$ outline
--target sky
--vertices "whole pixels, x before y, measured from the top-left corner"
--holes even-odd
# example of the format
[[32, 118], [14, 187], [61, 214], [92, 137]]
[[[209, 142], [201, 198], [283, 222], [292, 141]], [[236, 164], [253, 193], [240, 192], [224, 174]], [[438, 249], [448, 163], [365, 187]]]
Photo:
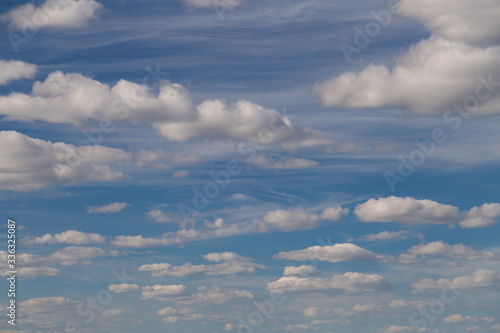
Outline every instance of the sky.
[[[500, 38], [500, 0], [332, 0], [39, 0], [32, 2], [5, 0], [0, 3], [0, 185], [2, 281], [0, 332], [91, 332], [102, 333], [161, 332], [309, 333], [500, 332], [500, 207], [499, 190]], [[17, 325], [7, 323], [7, 219], [17, 221]]]

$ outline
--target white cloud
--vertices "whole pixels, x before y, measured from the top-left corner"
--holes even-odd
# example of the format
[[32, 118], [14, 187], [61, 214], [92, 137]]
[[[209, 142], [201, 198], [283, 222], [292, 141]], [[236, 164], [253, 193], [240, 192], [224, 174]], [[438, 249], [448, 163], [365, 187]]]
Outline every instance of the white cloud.
[[417, 245], [408, 250], [407, 252], [412, 255], [417, 255], [426, 256], [430, 255], [437, 256], [447, 257], [459, 260], [464, 260], [473, 261], [483, 259], [500, 260], [500, 254], [495, 253], [490, 251], [477, 251], [467, 246], [461, 244], [457, 245], [448, 245], [441, 241]]
[[229, 332], [235, 330], [236, 326], [235, 324], [231, 323], [227, 323], [224, 327], [224, 331]]
[[142, 291], [141, 296], [142, 299], [149, 299], [162, 300], [168, 298], [179, 296], [184, 296], [189, 294], [188, 288], [183, 285], [155, 285], [149, 286], [142, 287]]
[[[424, 114], [442, 114], [455, 104], [464, 102], [468, 96], [474, 96], [476, 87], [480, 84], [479, 77], [497, 82], [500, 75], [500, 47], [481, 49], [451, 41], [435, 38], [423, 41], [412, 47], [409, 51], [396, 61], [397, 65], [392, 70], [385, 66], [371, 64], [359, 73], [349, 72], [327, 81], [315, 85], [312, 90], [318, 97], [323, 105], [330, 107], [365, 108], [402, 107]], [[485, 96], [489, 94], [480, 105], [470, 110], [472, 114], [492, 114], [500, 112], [497, 107], [500, 93], [498, 86], [489, 89], [494, 89], [493, 93], [484, 87], [480, 89], [480, 94]]]
[[391, 196], [390, 197], [377, 199], [373, 198], [362, 204], [357, 205], [354, 210], [354, 213], [361, 222], [398, 222], [410, 224], [438, 224], [455, 222], [459, 215], [459, 209], [453, 206], [441, 204], [437, 202], [425, 199], [420, 200], [409, 197], [402, 198]]
[[289, 252], [281, 252], [275, 255], [274, 258], [281, 259], [285, 259], [299, 261], [316, 259], [315, 260], [325, 261], [335, 263], [339, 262], [358, 261], [371, 261], [383, 259], [383, 256], [372, 252], [350, 243], [345, 243], [341, 244], [336, 244], [332, 246], [315, 246], [302, 250], [297, 250]]
[[288, 325], [283, 328], [284, 329], [290, 331], [298, 331], [312, 329], [310, 326], [303, 324], [296, 324], [294, 325]]
[[[17, 269], [18, 273], [17, 276], [28, 278], [35, 278], [41, 276], [57, 276], [61, 274], [60, 270], [56, 268], [46, 267], [24, 267], [24, 266]], [[1, 269], [0, 275], [4, 276], [8, 276], [11, 274], [9, 274], [7, 269], [3, 269], [2, 271]]]
[[500, 5], [497, 1], [483, 0], [477, 0], [473, 2], [466, 0], [421, 0], [417, 3], [410, 0], [402, 0], [394, 7], [399, 13], [405, 16], [410, 17], [422, 23], [436, 36], [446, 39], [470, 44], [483, 45], [494, 45], [500, 43], [500, 22], [493, 18], [500, 17]]
[[[396, 222], [410, 224], [432, 224], [459, 223], [462, 228], [480, 228], [490, 226], [495, 224], [500, 216], [500, 204], [496, 203], [489, 203], [474, 207], [468, 211], [460, 211], [458, 207], [443, 204], [430, 200], [425, 199], [421, 200], [410, 197], [401, 198], [401, 197], [390, 196], [386, 198], [373, 198], [364, 203], [356, 205], [354, 213], [361, 222]], [[395, 236], [398, 234], [385, 232], [378, 235], [369, 235], [371, 240], [378, 237], [388, 237]], [[423, 235], [417, 234], [415, 236], [422, 239]]]
[[358, 312], [366, 312], [381, 311], [383, 308], [383, 306], [379, 304], [371, 303], [367, 303], [369, 304], [355, 304], [352, 308], [353, 311]]
[[340, 207], [341, 206], [337, 206], [333, 207], [329, 207], [325, 208], [321, 214], [321, 218], [325, 220], [336, 221], [340, 220], [343, 216], [345, 216], [349, 213], [349, 209]]
[[301, 277], [306, 276], [310, 276], [318, 274], [319, 272], [317, 268], [311, 265], [302, 265], [298, 267], [290, 266], [285, 267], [283, 274], [283, 276], [297, 276]]
[[210, 265], [194, 265], [189, 263], [179, 266], [172, 266], [167, 263], [159, 263], [143, 265], [138, 268], [139, 271], [149, 271], [153, 277], [171, 276], [180, 277], [185, 277], [193, 275], [204, 274], [209, 276], [226, 275], [231, 275], [239, 273], [254, 273], [256, 268], [261, 269], [266, 268], [262, 265], [253, 263], [252, 259], [240, 256], [235, 253], [229, 252], [222, 253], [211, 253], [204, 256], [205, 259], [209, 261], [218, 262], [218, 264]]
[[[65, 265], [86, 264], [90, 263], [90, 259], [101, 257], [108, 255], [113, 255], [114, 250], [107, 252], [100, 248], [94, 247], [70, 246], [58, 250], [52, 253], [46, 255], [42, 255], [25, 253], [16, 254], [16, 259], [18, 263], [22, 267], [30, 268], [34, 271], [35, 268], [46, 267], [49, 265]], [[7, 253], [4, 251], [0, 251], [0, 257], [7, 259]], [[56, 272], [53, 270], [48, 270], [45, 272]]]
[[[174, 323], [181, 321], [207, 321], [211, 320], [214, 321], [218, 321], [222, 318], [220, 316], [208, 314], [195, 313], [194, 310], [185, 308], [176, 309], [171, 307], [167, 307], [162, 309], [158, 310], [156, 314], [160, 316], [166, 316], [161, 319], [166, 324]], [[227, 327], [233, 324], [227, 324], [226, 327]]]
[[72, 301], [64, 297], [60, 296], [58, 297], [54, 297], [32, 298], [27, 300], [20, 303], [20, 305], [26, 313], [33, 312], [45, 312], [49, 309], [56, 307], [70, 307], [75, 306], [77, 302]]
[[368, 241], [393, 240], [402, 240], [406, 239], [409, 233], [406, 231], [396, 231], [392, 232], [386, 231], [384, 231], [376, 234], [369, 234], [362, 237], [361, 236], [361, 240]]
[[[422, 328], [418, 326], [398, 326], [394, 325], [392, 326], [391, 326], [385, 330], [385, 333], [391, 333], [410, 332], [418, 332], [422, 331]], [[425, 328], [424, 331], [426, 330]]]
[[215, 7], [227, 9], [232, 9], [239, 6], [243, 4], [243, 0], [182, 0], [184, 3], [193, 7], [200, 8], [213, 8]]
[[95, 206], [87, 207], [86, 212], [89, 213], [99, 214], [108, 213], [117, 213], [130, 206], [130, 204], [121, 202], [116, 202], [114, 203], [109, 204], [102, 206]]
[[95, 247], [88, 247], [70, 246], [57, 251], [49, 255], [47, 258], [48, 261], [62, 265], [74, 265], [78, 264], [82, 260], [86, 260], [104, 256], [107, 254], [103, 249]]
[[217, 229], [225, 227], [224, 221], [225, 220], [221, 218], [217, 218], [213, 223], [207, 222], [209, 221], [205, 221], [204, 225], [208, 228], [211, 229]]
[[115, 285], [111, 285], [107, 288], [111, 291], [115, 293], [124, 293], [137, 291], [141, 290], [141, 287], [139, 285], [135, 284], [113, 284]]
[[292, 211], [280, 210], [272, 211], [268, 212], [263, 218], [260, 225], [260, 229], [263, 231], [267, 230], [270, 228], [275, 228], [281, 231], [289, 232], [297, 230], [312, 229], [318, 225], [320, 218], [318, 214], [311, 214], [304, 211], [304, 210], [299, 209]]
[[318, 163], [314, 161], [305, 159], [297, 158], [280, 159], [276, 160], [263, 154], [260, 154], [256, 156], [247, 160], [248, 163], [259, 166], [262, 169], [267, 170], [271, 169], [280, 170], [305, 169], [314, 167], [318, 165]]
[[342, 275], [336, 275], [330, 278], [310, 278], [312, 277], [301, 278], [293, 276], [283, 277], [276, 281], [267, 284], [267, 289], [271, 292], [291, 293], [294, 292], [322, 292], [345, 293], [351, 293], [388, 290], [392, 288], [392, 284], [388, 282], [380, 275], [368, 275], [360, 273], [355, 273], [349, 272]]
[[141, 235], [136, 236], [116, 236], [114, 240], [111, 241], [112, 244], [119, 247], [132, 247], [139, 248], [161, 246], [166, 246], [179, 243], [176, 239], [162, 238], [146, 238]]
[[463, 276], [450, 280], [442, 278], [435, 280], [427, 278], [414, 283], [411, 286], [414, 292], [420, 292], [438, 290], [444, 290], [451, 288], [460, 290], [482, 288], [497, 288], [500, 284], [500, 275], [496, 271], [483, 269], [479, 269], [468, 276]]
[[[190, 291], [185, 285], [155, 285], [142, 287], [141, 299], [152, 299], [162, 301], [171, 301], [175, 300], [177, 304], [186, 305], [195, 305], [221, 304], [229, 302], [236, 299], [253, 299], [253, 295], [249, 292], [235, 289], [225, 289], [218, 286], [198, 286], [195, 292]], [[172, 312], [169, 308], [161, 310], [161, 315], [172, 314], [177, 312]]]
[[[180, 85], [166, 81], [161, 82], [158, 96], [153, 95], [146, 86], [122, 80], [112, 87], [82, 75], [73, 73], [65, 74], [58, 71], [50, 74], [44, 82], [34, 82], [31, 94], [12, 93], [8, 96], [0, 96], [0, 114], [5, 116], [4, 120], [25, 121], [39, 120], [54, 123], [70, 123], [76, 126], [83, 126], [90, 120], [113, 122], [125, 121], [134, 124], [143, 123], [150, 124], [163, 136], [169, 140], [183, 142], [193, 138], [227, 139], [263, 144], [281, 144], [284, 149], [294, 149], [302, 147], [328, 146], [336, 148], [335, 143], [325, 133], [307, 128], [296, 127], [290, 119], [274, 110], [243, 100], [230, 105], [221, 100], [207, 100], [196, 106], [189, 91]], [[191, 161], [191, 156], [184, 156], [185, 163]], [[241, 145], [238, 149], [245, 152], [246, 148]], [[178, 156], [179, 164], [183, 160], [182, 156]]]
[[151, 210], [147, 212], [147, 214], [148, 216], [156, 221], [156, 222], [161, 223], [166, 223], [170, 222], [170, 220], [166, 214], [160, 210]]
[[346, 310], [342, 308], [327, 308], [321, 307], [323, 308], [315, 307], [311, 307], [303, 309], [304, 316], [314, 318], [323, 317], [344, 316], [350, 316], [355, 314], [354, 312], [350, 310]]
[[358, 73], [349, 72], [315, 85], [312, 90], [324, 106], [333, 107], [362, 108], [402, 107], [424, 114], [442, 114], [453, 108], [454, 104], [464, 104], [473, 115], [499, 114], [500, 89], [498, 83], [484, 85], [484, 81], [499, 82], [500, 74], [500, 35], [496, 18], [500, 10], [500, 6], [495, 1], [481, 0], [472, 2], [465, 0], [425, 0], [421, 1], [401, 0], [396, 6], [398, 13], [417, 19], [430, 29], [432, 33], [431, 37], [420, 41], [395, 61], [393, 68], [371, 64]]
[[216, 304], [221, 304], [229, 302], [233, 300], [240, 299], [254, 299], [253, 295], [248, 291], [233, 289], [228, 289], [222, 288], [218, 286], [201, 286], [197, 288], [197, 292], [195, 293], [189, 299], [179, 301], [179, 304], [195, 305]]
[[187, 178], [189, 175], [187, 171], [183, 170], [178, 170], [180, 171], [174, 172], [173, 176], [174, 178], [183, 179]]
[[125, 316], [129, 316], [133, 314], [131, 311], [120, 309], [106, 309], [102, 311], [101, 314], [104, 317], [108, 317]]
[[66, 184], [71, 184], [79, 182], [94, 181], [108, 182], [123, 179], [126, 175], [111, 168], [110, 165], [125, 162], [128, 157], [127, 153], [120, 149], [110, 148], [95, 145], [78, 147], [60, 142], [53, 143], [49, 141], [35, 139], [14, 131], [0, 131], [0, 151], [2, 151], [2, 158], [0, 162], [0, 189], [19, 191], [36, 190], [60, 181]]
[[445, 323], [452, 324], [468, 322], [469, 323], [476, 323], [482, 321], [486, 323], [490, 323], [495, 321], [495, 319], [490, 317], [475, 317], [468, 315], [464, 316], [460, 314], [453, 314], [443, 319], [444, 324]]
[[39, 29], [44, 27], [51, 28], [80, 28], [86, 26], [91, 20], [96, 18], [99, 10], [104, 6], [93, 0], [47, 0], [37, 7], [32, 3], [27, 4], [13, 9], [0, 17], [3, 22], [9, 22], [10, 26], [19, 30], [31, 29], [35, 28]]
[[67, 244], [78, 245], [97, 244], [101, 244], [106, 241], [105, 237], [95, 233], [87, 233], [79, 231], [73, 230], [69, 230], [58, 234], [46, 234], [40, 237], [32, 238], [28, 238], [25, 242], [30, 245], [55, 244]]
[[491, 226], [497, 222], [496, 218], [500, 217], [500, 204], [496, 203], [489, 203], [474, 207], [466, 213], [464, 220], [459, 223], [462, 228], [468, 228], [466, 229], [475, 228], [481, 228]]
[[0, 86], [10, 83], [12, 81], [21, 79], [26, 78], [30, 79], [34, 77], [38, 70], [36, 65], [30, 64], [20, 61], [12, 61], [0, 60]]

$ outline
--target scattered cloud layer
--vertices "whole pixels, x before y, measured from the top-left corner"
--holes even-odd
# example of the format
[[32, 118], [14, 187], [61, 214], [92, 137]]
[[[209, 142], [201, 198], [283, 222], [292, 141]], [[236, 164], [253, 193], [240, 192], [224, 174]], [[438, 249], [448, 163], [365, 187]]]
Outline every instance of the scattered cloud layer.
[[330, 278], [320, 278], [306, 277], [302, 278], [294, 276], [289, 276], [283, 277], [276, 281], [268, 283], [267, 288], [270, 292], [275, 293], [320, 292], [330, 292], [335, 294], [363, 292], [384, 291], [392, 288], [392, 284], [379, 275], [371, 275], [349, 272], [342, 275], [335, 275]]
[[156, 277], [168, 276], [179, 277], [185, 277], [193, 275], [206, 275], [210, 276], [225, 275], [231, 275], [241, 273], [255, 273], [256, 269], [263, 269], [265, 266], [254, 263], [252, 259], [240, 256], [235, 253], [229, 252], [222, 253], [211, 253], [204, 256], [206, 260], [220, 263], [212, 265], [194, 265], [189, 263], [179, 266], [173, 266], [167, 263], [160, 263], [141, 265], [137, 270], [142, 271], [151, 272], [151, 276]]

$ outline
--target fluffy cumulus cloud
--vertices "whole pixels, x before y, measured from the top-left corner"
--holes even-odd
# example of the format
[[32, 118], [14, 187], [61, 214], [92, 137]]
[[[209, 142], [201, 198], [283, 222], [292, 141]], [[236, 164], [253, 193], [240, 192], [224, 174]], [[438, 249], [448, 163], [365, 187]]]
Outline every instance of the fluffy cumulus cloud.
[[493, 270], [479, 269], [474, 272], [470, 275], [458, 277], [450, 280], [442, 278], [435, 280], [427, 278], [417, 281], [411, 285], [413, 292], [420, 292], [442, 290], [446, 290], [450, 288], [461, 290], [469, 289], [488, 288], [496, 290], [500, 285], [500, 274]]
[[485, 0], [478, 0], [473, 2], [466, 0], [420, 0], [418, 3], [411, 0], [402, 0], [396, 5], [396, 10], [401, 14], [405, 16], [410, 17], [422, 23], [436, 36], [447, 39], [470, 44], [487, 45], [495, 45], [500, 43], [500, 22], [494, 18], [500, 17], [500, 5], [497, 1]]
[[135, 284], [115, 284], [109, 286], [108, 289], [115, 293], [124, 293], [137, 291], [141, 290], [141, 287], [139, 285]]
[[[38, 81], [34, 83], [31, 94], [14, 93], [0, 97], [0, 113], [6, 120], [29, 121], [37, 120], [54, 123], [69, 123], [80, 127], [91, 121], [99, 121], [109, 123], [124, 121], [135, 124], [145, 123], [154, 127], [159, 134], [170, 140], [183, 142], [192, 138], [229, 139], [261, 144], [279, 144], [286, 149], [294, 149], [304, 147], [327, 146], [333, 149], [345, 149], [344, 145], [339, 146], [323, 132], [295, 126], [290, 119], [274, 110], [243, 100], [230, 104], [220, 100], [207, 100], [196, 106], [190, 92], [180, 85], [166, 81], [161, 82], [158, 95], [152, 94], [146, 85], [142, 85], [122, 80], [112, 87], [82, 75], [73, 73], [65, 74], [59, 71], [51, 73], [43, 82]], [[237, 148], [244, 153], [247, 148], [241, 147]]]
[[392, 196], [385, 198], [371, 199], [364, 203], [360, 204], [355, 207], [354, 213], [361, 222], [398, 222], [412, 224], [433, 224], [448, 223], [456, 221], [459, 215], [459, 209], [453, 206], [441, 204], [431, 200], [420, 200], [409, 197], [402, 198]]
[[290, 210], [282, 210], [270, 211], [262, 218], [261, 229], [265, 229], [274, 228], [283, 231], [287, 232], [296, 230], [307, 229], [313, 229], [319, 224], [320, 218], [318, 214], [305, 212], [304, 210], [299, 209], [294, 211]]
[[267, 289], [271, 292], [291, 293], [296, 292], [329, 292], [337, 294], [377, 291], [384, 291], [392, 288], [392, 284], [379, 275], [370, 275], [359, 273], [348, 272], [343, 275], [335, 275], [330, 278], [321, 278], [288, 276], [283, 277], [276, 281], [267, 284]]
[[189, 291], [187, 287], [183, 285], [155, 285], [149, 286], [142, 287], [142, 291], [141, 296], [142, 299], [149, 299], [162, 300], [166, 298], [169, 299], [176, 296], [183, 296], [189, 294]]
[[127, 153], [122, 150], [100, 146], [83, 146], [79, 147], [61, 142], [53, 142], [32, 138], [14, 131], [0, 131], [0, 149], [3, 157], [0, 161], [0, 189], [4, 189], [17, 191], [34, 190], [59, 182], [70, 184], [87, 181], [99, 181], [108, 182], [122, 179], [126, 176], [109, 165], [124, 163], [128, 158]]
[[318, 274], [319, 272], [317, 268], [311, 265], [303, 265], [296, 267], [292, 266], [288, 266], [284, 268], [283, 276], [309, 276]]
[[500, 204], [496, 203], [490, 203], [488, 204], [483, 204], [482, 206], [478, 206], [474, 207], [469, 211], [465, 214], [465, 219], [459, 223], [462, 228], [468, 228], [466, 229], [475, 228], [479, 228], [491, 226], [495, 224], [500, 216]]
[[394, 240], [402, 240], [406, 239], [409, 233], [406, 231], [396, 231], [392, 232], [386, 231], [385, 231], [375, 234], [369, 234], [362, 237], [361, 240], [368, 241], [375, 241]]
[[442, 114], [460, 103], [471, 114], [495, 114], [500, 112], [498, 105], [500, 98], [500, 31], [496, 18], [500, 10], [499, 2], [488, 0], [483, 0], [472, 2], [465, 0], [428, 0], [420, 1], [402, 0], [395, 7], [400, 14], [411, 17], [421, 22], [432, 31], [432, 36], [412, 46], [407, 52], [397, 59], [393, 69], [383, 65], [370, 64], [358, 73], [349, 72], [315, 85], [312, 90], [324, 106], [333, 107], [362, 108], [403, 107], [423, 114]]
[[160, 210], [151, 210], [147, 212], [147, 215], [154, 220], [159, 223], [166, 223], [170, 222], [170, 220], [168, 216], [163, 212]]
[[334, 206], [332, 207], [326, 207], [321, 214], [321, 218], [325, 220], [336, 221], [340, 220], [344, 216], [348, 215], [349, 211], [349, 209], [340, 207], [338, 206]]
[[86, 209], [86, 212], [89, 213], [99, 214], [108, 213], [117, 213], [128, 207], [131, 204], [119, 202], [115, 202], [117, 203], [113, 203], [102, 206], [91, 206]]
[[354, 244], [348, 243], [336, 244], [332, 246], [315, 246], [302, 250], [297, 250], [289, 252], [281, 252], [273, 256], [278, 259], [285, 259], [298, 261], [309, 260], [317, 260], [335, 263], [339, 262], [360, 261], [368, 261], [381, 260], [385, 257], [382, 256], [362, 248]]
[[97, 244], [101, 244], [106, 241], [105, 237], [95, 233], [87, 233], [79, 231], [73, 230], [69, 230], [64, 232], [56, 234], [46, 234], [40, 237], [30, 238], [25, 240], [26, 244], [32, 245], [55, 244], [67, 244], [78, 245]]
[[0, 17], [1, 20], [9, 23], [11, 28], [21, 30], [47, 28], [57, 28], [61, 29], [68, 28], [80, 28], [86, 26], [91, 20], [96, 18], [99, 11], [103, 6], [95, 0], [46, 0], [38, 6], [30, 3], [15, 8]]
[[37, 72], [37, 65], [30, 64], [20, 61], [12, 61], [0, 60], [0, 86], [7, 84], [12, 81], [21, 79], [26, 78], [32, 78]]
[[[200, 286], [195, 289], [197, 290], [191, 290], [187, 287], [183, 285], [156, 285], [152, 286], [145, 286], [141, 288], [141, 299], [152, 299], [160, 301], [174, 301], [178, 304], [185, 305], [194, 305], [222, 304], [237, 299], [253, 299], [253, 296], [250, 292], [236, 289], [228, 289], [217, 286]], [[168, 310], [164, 310], [162, 314], [167, 314]]]
[[[401, 198], [399, 197], [392, 196], [385, 198], [373, 198], [364, 203], [356, 205], [354, 213], [361, 222], [396, 222], [410, 224], [431, 224], [458, 223], [463, 228], [479, 228], [491, 226], [495, 224], [500, 216], [500, 204], [496, 203], [489, 203], [474, 207], [467, 211], [460, 211], [458, 207], [439, 203], [428, 199], [417, 199], [410, 197]], [[386, 237], [395, 236], [397, 234], [383, 233], [377, 236], [370, 236], [371, 238], [376, 237]], [[416, 237], [422, 238], [422, 235], [416, 234]]]
[[423, 256], [438, 256], [451, 258], [459, 260], [463, 260], [472, 261], [482, 259], [496, 260], [500, 260], [500, 254], [489, 251], [479, 251], [475, 250], [470, 247], [461, 244], [455, 245], [448, 245], [441, 241], [429, 243], [415, 246], [408, 250], [407, 252], [412, 255]]
[[226, 275], [231, 275], [239, 273], [255, 273], [256, 268], [261, 269], [266, 268], [262, 265], [253, 263], [252, 259], [240, 256], [235, 253], [229, 252], [222, 253], [211, 253], [204, 256], [205, 260], [218, 263], [213, 265], [194, 265], [190, 263], [179, 266], [173, 266], [167, 263], [159, 263], [142, 265], [137, 269], [140, 271], [146, 271], [151, 272], [151, 276], [156, 277], [168, 276], [181, 277], [204, 274], [209, 276]]
[[315, 229], [322, 220], [337, 221], [349, 212], [347, 211], [349, 210], [338, 207], [326, 207], [321, 214], [309, 213], [301, 209], [293, 210], [283, 210], [269, 211], [262, 219], [258, 227], [260, 231], [267, 231], [271, 229], [275, 229], [287, 232], [298, 230]]

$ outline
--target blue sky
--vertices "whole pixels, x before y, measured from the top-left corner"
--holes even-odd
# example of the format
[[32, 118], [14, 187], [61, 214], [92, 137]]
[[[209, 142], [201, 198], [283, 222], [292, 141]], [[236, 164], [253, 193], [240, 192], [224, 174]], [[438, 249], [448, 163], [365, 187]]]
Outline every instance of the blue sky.
[[14, 328], [2, 319], [0, 332], [249, 332], [382, 333], [500, 331], [498, 288], [500, 284], [498, 141], [500, 26], [500, 2], [491, 0], [335, 1], [313, 0], [173, 0], [157, 1], [55, 0], [29, 3], [2, 1], [0, 8], [0, 208], [3, 216], [18, 221], [18, 323]]

